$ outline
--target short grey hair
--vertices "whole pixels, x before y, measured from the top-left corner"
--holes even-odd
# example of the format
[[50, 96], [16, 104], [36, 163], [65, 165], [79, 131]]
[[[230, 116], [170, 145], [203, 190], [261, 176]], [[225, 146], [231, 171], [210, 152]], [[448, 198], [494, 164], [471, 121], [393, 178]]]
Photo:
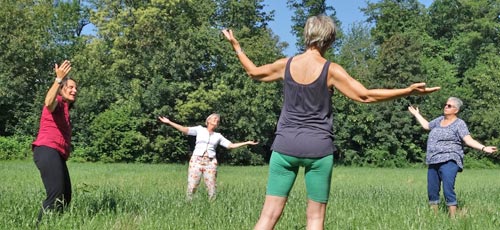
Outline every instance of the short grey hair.
[[460, 109], [463, 105], [463, 104], [462, 100], [456, 97], [449, 97], [448, 100], [453, 101], [458, 110], [460, 110]]
[[335, 40], [336, 36], [336, 27], [335, 23], [332, 18], [322, 14], [321, 15], [313, 16], [308, 18], [305, 24], [303, 33], [304, 39], [304, 43], [307, 49], [314, 46], [322, 50], [325, 50], [332, 45]]
[[206, 120], [205, 124], [208, 125], [208, 120], [212, 118], [212, 117], [216, 117], [220, 119], [220, 115], [216, 113], [213, 113], [209, 115], [206, 119]]

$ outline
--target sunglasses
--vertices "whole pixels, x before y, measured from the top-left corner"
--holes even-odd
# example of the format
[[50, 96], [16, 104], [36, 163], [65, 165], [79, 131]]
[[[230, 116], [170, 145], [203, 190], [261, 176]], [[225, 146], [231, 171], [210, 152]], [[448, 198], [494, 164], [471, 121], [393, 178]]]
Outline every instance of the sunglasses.
[[456, 108], [456, 106], [449, 104], [445, 104], [444, 107], [449, 109], [450, 108]]

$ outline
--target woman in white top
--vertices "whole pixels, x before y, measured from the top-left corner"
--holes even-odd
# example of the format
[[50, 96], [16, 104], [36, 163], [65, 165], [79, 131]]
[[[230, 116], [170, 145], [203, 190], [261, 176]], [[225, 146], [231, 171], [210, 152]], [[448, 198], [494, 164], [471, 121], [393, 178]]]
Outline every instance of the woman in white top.
[[172, 121], [165, 117], [159, 117], [160, 121], [175, 128], [176, 129], [187, 135], [196, 136], [196, 145], [189, 163], [187, 197], [190, 201], [200, 182], [202, 175], [207, 188], [210, 201], [216, 198], [216, 190], [217, 162], [215, 149], [219, 144], [228, 149], [232, 149], [247, 145], [255, 145], [259, 142], [249, 141], [236, 143], [232, 143], [219, 133], [214, 131], [219, 126], [220, 115], [215, 113], [210, 115], [206, 119], [206, 127], [199, 126], [187, 127], [180, 125]]

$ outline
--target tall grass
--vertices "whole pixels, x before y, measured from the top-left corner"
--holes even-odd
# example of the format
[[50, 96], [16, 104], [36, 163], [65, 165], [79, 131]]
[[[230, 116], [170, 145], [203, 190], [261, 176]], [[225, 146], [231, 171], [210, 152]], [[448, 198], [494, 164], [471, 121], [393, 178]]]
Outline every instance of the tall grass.
[[[73, 185], [73, 199], [68, 210], [62, 215], [51, 213], [47, 214], [40, 225], [41, 229], [251, 229], [257, 220], [263, 203], [267, 176], [267, 167], [239, 167], [223, 166], [219, 167], [218, 185], [218, 196], [214, 202], [208, 202], [203, 183], [193, 201], [189, 202], [185, 200], [187, 165], [113, 164], [79, 163], [69, 162], [68, 165]], [[351, 168], [340, 167], [334, 169], [330, 201], [327, 211], [326, 229], [500, 229], [500, 169], [483, 170], [475, 169], [467, 169], [458, 176], [456, 190], [460, 205], [456, 219], [447, 218], [446, 206], [442, 206], [439, 214], [435, 216], [426, 203], [426, 169], [397, 169]], [[15, 161], [0, 161], [0, 172], [2, 176], [0, 191], [0, 229], [33, 229], [36, 215], [44, 197], [44, 189], [39, 174], [33, 162]], [[276, 229], [305, 229], [306, 220], [305, 215], [306, 199], [303, 176], [300, 176], [297, 180], [284, 213]]]

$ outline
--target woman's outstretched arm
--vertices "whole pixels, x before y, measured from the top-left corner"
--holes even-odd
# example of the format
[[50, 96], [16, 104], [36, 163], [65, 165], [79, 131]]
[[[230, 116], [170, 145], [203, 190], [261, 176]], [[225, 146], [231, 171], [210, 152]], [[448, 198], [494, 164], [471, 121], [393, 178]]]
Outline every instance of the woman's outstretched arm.
[[188, 131], [188, 127], [183, 126], [174, 122], [173, 122], [167, 118], [162, 116], [160, 116], [159, 119], [161, 122], [171, 126], [180, 131], [184, 134], [187, 135]]

